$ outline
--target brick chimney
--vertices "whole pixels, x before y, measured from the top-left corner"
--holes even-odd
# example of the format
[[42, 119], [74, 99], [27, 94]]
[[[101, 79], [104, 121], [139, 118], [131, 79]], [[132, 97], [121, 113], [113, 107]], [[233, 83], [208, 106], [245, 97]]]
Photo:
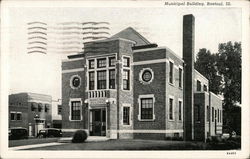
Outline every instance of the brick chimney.
[[184, 140], [185, 140], [189, 141], [194, 139], [194, 108], [193, 110], [194, 102], [194, 90], [193, 86], [194, 74], [194, 49], [195, 33], [194, 35], [195, 29], [195, 20], [194, 15], [190, 14], [188, 15], [184, 15], [183, 20], [183, 50], [184, 70]]

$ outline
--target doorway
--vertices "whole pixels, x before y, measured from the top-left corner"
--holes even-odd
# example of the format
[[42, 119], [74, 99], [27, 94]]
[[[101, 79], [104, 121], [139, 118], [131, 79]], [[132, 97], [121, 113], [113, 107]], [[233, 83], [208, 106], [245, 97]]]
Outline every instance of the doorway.
[[102, 109], [93, 109], [89, 112], [91, 113], [90, 116], [90, 122], [91, 130], [90, 135], [95, 136], [106, 136], [106, 109], [104, 108], [100, 108]]

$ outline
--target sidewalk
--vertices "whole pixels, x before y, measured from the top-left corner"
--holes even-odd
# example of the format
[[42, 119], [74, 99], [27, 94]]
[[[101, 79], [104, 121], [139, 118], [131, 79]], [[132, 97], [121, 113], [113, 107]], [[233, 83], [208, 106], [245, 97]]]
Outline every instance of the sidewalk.
[[[57, 142], [46, 143], [38, 144], [27, 145], [19, 146], [12, 147], [8, 149], [10, 150], [21, 150], [35, 148], [45, 147], [52, 146], [63, 145], [61, 144], [71, 143], [72, 137], [64, 137], [60, 138]], [[105, 137], [99, 136], [89, 136], [85, 142], [100, 142], [109, 140], [110, 139]]]
[[32, 145], [18, 146], [9, 148], [9, 150], [17, 150], [28, 149], [33, 148], [44, 147], [53, 146], [65, 144], [66, 143], [60, 143], [55, 142], [51, 143], [37, 144]]

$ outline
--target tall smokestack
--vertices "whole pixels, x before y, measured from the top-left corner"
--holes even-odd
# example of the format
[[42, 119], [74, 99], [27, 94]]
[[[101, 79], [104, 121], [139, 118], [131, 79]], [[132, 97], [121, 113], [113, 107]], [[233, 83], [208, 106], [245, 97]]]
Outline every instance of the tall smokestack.
[[193, 107], [194, 103], [194, 90], [193, 86], [194, 74], [194, 46], [195, 34], [194, 36], [195, 28], [195, 20], [194, 15], [190, 14], [188, 15], [184, 15], [183, 20], [183, 50], [184, 70], [184, 111], [185, 109], [184, 118], [184, 139], [189, 141], [194, 139], [194, 111]]

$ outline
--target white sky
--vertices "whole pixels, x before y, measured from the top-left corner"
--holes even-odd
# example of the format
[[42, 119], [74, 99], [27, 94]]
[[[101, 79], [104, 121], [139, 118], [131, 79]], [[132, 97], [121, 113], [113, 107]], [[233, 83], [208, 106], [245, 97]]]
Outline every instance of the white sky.
[[110, 33], [112, 35], [130, 26], [134, 28], [151, 42], [157, 43], [160, 46], [167, 46], [182, 58], [182, 25], [183, 15], [192, 13], [195, 17], [195, 47], [196, 53], [201, 48], [206, 48], [213, 52], [217, 51], [219, 43], [231, 41], [241, 41], [241, 10], [236, 8], [172, 8], [168, 7], [150, 8], [66, 8], [68, 7], [60, 8], [51, 7], [49, 8], [12, 8], [9, 15], [10, 31], [9, 73], [10, 93], [25, 92], [44, 93], [52, 96], [53, 99], [61, 98], [61, 62], [62, 56], [55, 54], [26, 54], [27, 40], [27, 36], [26, 23], [33, 21], [41, 21], [49, 23], [53, 23], [71, 21], [106, 21], [110, 23]]

